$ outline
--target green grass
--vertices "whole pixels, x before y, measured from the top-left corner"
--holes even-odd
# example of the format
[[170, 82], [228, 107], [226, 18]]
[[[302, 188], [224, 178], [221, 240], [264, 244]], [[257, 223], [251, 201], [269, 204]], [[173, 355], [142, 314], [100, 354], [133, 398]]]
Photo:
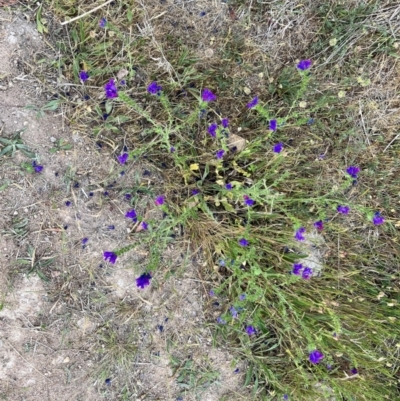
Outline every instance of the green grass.
[[[166, 215], [163, 220], [154, 221], [145, 241], [151, 251], [146, 269], [153, 272], [160, 264], [160, 255], [180, 227], [194, 250], [200, 250], [207, 263], [204, 274], [214, 281], [213, 289], [224, 308], [221, 316], [227, 324], [213, 324], [215, 343], [229, 344], [231, 351], [249, 363], [244, 385], [250, 387], [255, 400], [277, 400], [287, 393], [294, 400], [317, 400], [323, 390], [334, 393], [338, 400], [393, 400], [399, 397], [399, 363], [398, 306], [400, 257], [395, 217], [400, 208], [395, 200], [400, 188], [399, 178], [386, 179], [387, 174], [399, 167], [395, 157], [399, 145], [395, 142], [386, 154], [383, 150], [389, 141], [384, 130], [381, 137], [364, 140], [357, 115], [360, 101], [369, 102], [366, 86], [382, 62], [396, 63], [394, 39], [386, 29], [380, 2], [373, 2], [353, 8], [336, 1], [330, 6], [307, 3], [317, 29], [316, 39], [306, 55], [292, 48], [285, 66], [275, 73], [270, 60], [260, 57], [244, 42], [252, 39], [239, 26], [235, 34], [225, 31], [215, 40], [222, 57], [207, 66], [191, 47], [194, 43], [155, 19], [156, 33], [130, 35], [130, 26], [142, 25], [147, 12], [134, 2], [118, 3], [107, 11], [108, 26], [105, 30], [97, 26], [101, 14], [93, 14], [67, 26], [69, 39], [59, 38], [58, 46], [65, 55], [56, 61], [66, 78], [77, 83], [79, 70], [87, 69], [91, 76], [90, 85], [102, 86], [123, 68], [127, 70], [127, 86], [119, 88], [119, 98], [101, 103], [94, 96], [88, 101], [90, 112], [78, 104], [68, 115], [71, 123], [86, 127], [87, 134], [108, 139], [118, 155], [124, 138], [130, 150], [130, 160], [150, 162], [163, 176], [163, 187], [148, 191], [154, 197], [164, 193], [167, 202], [160, 208]], [[303, 225], [309, 234], [316, 220], [325, 220], [323, 268], [321, 274], [307, 281], [290, 274], [293, 264], [306, 258], [305, 249], [292, 238], [296, 229]], [[108, 324], [98, 331], [104, 354], [101, 360], [102, 367], [117, 365], [126, 370], [135, 356], [135, 347]], [[217, 379], [212, 369], [196, 373], [190, 361], [173, 361], [179, 386], [200, 387]], [[246, 139], [246, 149], [236, 152], [230, 150], [228, 137], [220, 130], [214, 139], [207, 132], [208, 125], [224, 117], [230, 118], [230, 131]], [[82, 13], [86, 6], [77, 11], [65, 0], [50, 3], [53, 11], [63, 19]], [[267, 84], [247, 95], [243, 89], [248, 75], [266, 76]], [[315, 64], [310, 75], [297, 71], [294, 59], [312, 58]], [[199, 99], [203, 87], [211, 88], [218, 96], [218, 100], [207, 105]], [[356, 186], [344, 170], [350, 165], [359, 165], [362, 171]], [[315, 349], [322, 351], [326, 358], [318, 365], [309, 364], [308, 353]], [[146, 87], [154, 79], [163, 87], [161, 96], [146, 94]], [[374, 227], [370, 219], [377, 209], [387, 218], [385, 225]], [[337, 215], [336, 208], [340, 203], [351, 206], [350, 216]], [[250, 111], [246, 106], [256, 92], [261, 104]], [[247, 12], [247, 2], [229, 2], [238, 12]], [[133, 250], [137, 245], [128, 243], [116, 251], [119, 255]], [[261, 17], [262, 6], [257, 3], [248, 18]], [[280, 127], [272, 133], [266, 123], [275, 117]], [[272, 145], [284, 142], [284, 153], [273, 154]], [[255, 207], [246, 207], [243, 203], [244, 194], [255, 200]], [[257, 335], [249, 337], [244, 330], [249, 324], [257, 328]], [[132, 206], [140, 203], [141, 194], [133, 189]], [[224, 149], [227, 155], [220, 161], [214, 156], [217, 149]], [[365, 28], [374, 17], [378, 27], [370, 31]], [[241, 311], [235, 320], [229, 311], [232, 306]], [[247, 238], [249, 247], [238, 246], [239, 238]], [[199, 27], [194, 35], [200, 39], [206, 34]], [[350, 53], [357, 43], [363, 46], [358, 53]], [[60, 103], [71, 104], [67, 97], [60, 94]], [[223, 185], [233, 183], [233, 190], [227, 191]], [[358, 374], [351, 376], [351, 368], [358, 368]], [[346, 91], [346, 97], [338, 97], [338, 91]], [[191, 195], [192, 189], [200, 189], [199, 195]], [[82, 86], [82, 95], [91, 92]], [[109, 114], [108, 120], [102, 120], [103, 113]], [[238, 300], [244, 292], [247, 299]], [[329, 44], [334, 37], [336, 45]]]

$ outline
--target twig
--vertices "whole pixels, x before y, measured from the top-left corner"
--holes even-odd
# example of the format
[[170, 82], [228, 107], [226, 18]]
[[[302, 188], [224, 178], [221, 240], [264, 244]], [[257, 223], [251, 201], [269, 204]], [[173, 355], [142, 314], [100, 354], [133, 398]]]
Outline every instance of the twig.
[[115, 0], [108, 0], [103, 4], [96, 7], [91, 10], [90, 10], [83, 14], [73, 18], [70, 20], [62, 22], [61, 25], [65, 25], [69, 23], [73, 22], [86, 16], [92, 13], [114, 1]]
[[400, 134], [397, 134], [385, 148], [383, 151], [383, 153], [386, 152], [386, 151], [391, 145], [400, 135]]

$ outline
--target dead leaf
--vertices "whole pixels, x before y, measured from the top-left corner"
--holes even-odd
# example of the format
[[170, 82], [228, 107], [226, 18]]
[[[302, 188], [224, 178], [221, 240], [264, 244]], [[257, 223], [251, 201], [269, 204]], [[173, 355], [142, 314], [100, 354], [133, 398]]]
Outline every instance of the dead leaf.
[[235, 134], [230, 134], [227, 141], [230, 148], [235, 146], [238, 152], [243, 151], [246, 145], [246, 140], [240, 136]]

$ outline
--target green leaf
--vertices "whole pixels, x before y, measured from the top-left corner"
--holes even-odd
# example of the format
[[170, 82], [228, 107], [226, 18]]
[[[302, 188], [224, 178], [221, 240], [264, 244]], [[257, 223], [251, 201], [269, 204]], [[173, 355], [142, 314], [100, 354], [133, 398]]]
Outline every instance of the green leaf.
[[133, 16], [132, 10], [129, 9], [127, 12], [127, 18], [129, 22], [132, 22]]
[[105, 105], [105, 109], [107, 114], [110, 114], [112, 112], [113, 106], [112, 102], [108, 101], [107, 101]]
[[12, 145], [10, 145], [6, 147], [0, 152], [0, 156], [4, 155], [9, 152], [13, 149]]

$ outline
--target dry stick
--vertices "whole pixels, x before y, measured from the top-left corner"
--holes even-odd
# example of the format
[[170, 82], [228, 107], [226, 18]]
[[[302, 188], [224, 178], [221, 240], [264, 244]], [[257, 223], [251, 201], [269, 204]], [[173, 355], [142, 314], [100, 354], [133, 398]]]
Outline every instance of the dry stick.
[[65, 25], [69, 23], [73, 22], [86, 16], [90, 14], [107, 5], [113, 1], [115, 0], [109, 0], [104, 3], [105, 4], [100, 5], [85, 13], [79, 16], [75, 17], [70, 20], [62, 22], [61, 25]]

